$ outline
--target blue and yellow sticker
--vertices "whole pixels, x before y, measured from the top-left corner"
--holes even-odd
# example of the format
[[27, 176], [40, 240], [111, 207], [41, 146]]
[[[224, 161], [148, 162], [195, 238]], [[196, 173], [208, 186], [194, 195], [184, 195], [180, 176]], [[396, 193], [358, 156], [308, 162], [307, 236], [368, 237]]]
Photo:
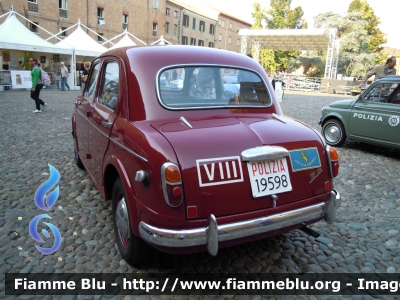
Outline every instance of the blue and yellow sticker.
[[317, 148], [313, 147], [315, 148], [308, 148], [300, 149], [289, 151], [291, 162], [293, 172], [309, 169], [321, 167], [321, 164]]

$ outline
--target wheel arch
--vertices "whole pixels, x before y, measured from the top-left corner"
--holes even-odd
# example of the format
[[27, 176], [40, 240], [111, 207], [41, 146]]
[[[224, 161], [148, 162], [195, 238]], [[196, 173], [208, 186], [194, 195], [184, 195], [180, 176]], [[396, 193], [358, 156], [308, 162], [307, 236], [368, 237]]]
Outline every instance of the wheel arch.
[[114, 186], [116, 179], [120, 178], [127, 198], [127, 202], [129, 207], [129, 213], [132, 229], [135, 235], [139, 236], [138, 227], [139, 218], [135, 201], [135, 197], [133, 188], [131, 185], [128, 174], [123, 164], [117, 157], [113, 155], [108, 158], [105, 165], [104, 174], [104, 194], [106, 200], [111, 200]]
[[341, 122], [342, 125], [344, 129], [346, 136], [347, 134], [347, 127], [345, 121], [345, 119], [341, 114], [334, 112], [329, 114], [322, 120], [321, 124], [321, 128], [323, 128], [326, 122], [330, 120], [335, 119]]

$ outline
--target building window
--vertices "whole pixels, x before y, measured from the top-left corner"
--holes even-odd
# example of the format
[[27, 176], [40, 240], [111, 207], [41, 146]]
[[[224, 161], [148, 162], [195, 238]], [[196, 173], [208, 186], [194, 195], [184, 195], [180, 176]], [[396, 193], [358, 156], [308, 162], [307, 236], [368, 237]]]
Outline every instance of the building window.
[[239, 32], [241, 28], [240, 26], [237, 26], [237, 32]]
[[240, 44], [240, 39], [238, 39], [237, 42], [237, 46], [241, 45]]
[[225, 24], [224, 20], [221, 20], [221, 27], [224, 27], [224, 22]]
[[212, 24], [210, 24], [210, 27], [209, 34], [214, 35], [215, 31], [215, 26]]
[[198, 40], [198, 46], [204, 46], [204, 41], [202, 40]]
[[68, 13], [67, 0], [59, 0], [59, 17], [66, 18], [68, 18]]
[[67, 4], [67, 0], [59, 0], [59, 8], [62, 9], [66, 9], [64, 10], [68, 9]]
[[38, 1], [36, 0], [28, 0], [28, 10], [32, 12], [38, 12]]
[[190, 45], [196, 45], [196, 39], [195, 38], [191, 38], [190, 43]]
[[229, 26], [229, 30], [233, 29], [232, 28], [232, 23], [230, 23]]
[[177, 19], [179, 14], [178, 11], [174, 11], [174, 18]]
[[168, 8], [166, 8], [166, 15], [169, 16], [170, 14], [170, 9]]
[[165, 34], [169, 34], [169, 23], [166, 23], [165, 26]]
[[183, 25], [184, 27], [188, 27], [189, 25], [189, 16], [187, 15], [183, 15]]
[[157, 30], [158, 24], [157, 23], [153, 23], [153, 35], [151, 36], [155, 37], [159, 36], [157, 34]]
[[218, 25], [221, 26], [221, 20], [218, 20]]
[[174, 36], [177, 36], [178, 31], [178, 27], [175, 23], [174, 25]]
[[103, 36], [105, 35], [102, 33], [98, 33], [98, 40], [99, 42], [103, 42], [104, 40]]
[[200, 21], [199, 31], [204, 32], [205, 30], [205, 22], [204, 21]]
[[122, 19], [122, 26], [124, 30], [128, 28], [128, 14], [123, 14]]
[[222, 34], [219, 34], [219, 41], [222, 41]]
[[228, 38], [228, 43], [231, 44], [231, 37]]
[[214, 43], [213, 42], [209, 42], [209, 43], [208, 47], [213, 48], [214, 48]]
[[153, 0], [153, 7], [154, 9], [158, 9], [159, 8], [158, 1], [159, 0]]
[[104, 8], [98, 7], [97, 10], [98, 21], [98, 25], [105, 25], [104, 14]]
[[30, 23], [30, 30], [35, 33], [39, 32], [38, 31], [37, 29], [38, 23], [36, 22], [32, 23]]
[[60, 32], [61, 32], [60, 36], [65, 37], [67, 37], [67, 30], [66, 32], [67, 27], [60, 27]]
[[196, 18], [193, 18], [192, 27], [192, 29], [196, 29]]
[[188, 37], [184, 36], [182, 36], [182, 45], [188, 45]]

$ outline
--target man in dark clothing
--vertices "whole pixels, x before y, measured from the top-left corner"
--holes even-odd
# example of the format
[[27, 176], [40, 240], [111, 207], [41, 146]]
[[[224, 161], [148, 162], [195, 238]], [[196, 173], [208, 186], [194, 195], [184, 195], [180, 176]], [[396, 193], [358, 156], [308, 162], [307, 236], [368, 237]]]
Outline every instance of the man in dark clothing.
[[31, 97], [35, 102], [36, 106], [36, 110], [35, 110], [31, 113], [40, 113], [41, 111], [41, 105], [46, 106], [47, 104], [40, 99], [40, 92], [43, 86], [41, 80], [41, 70], [38, 65], [38, 62], [36, 58], [33, 57], [29, 59], [29, 62], [31, 66], [31, 78], [32, 82]]

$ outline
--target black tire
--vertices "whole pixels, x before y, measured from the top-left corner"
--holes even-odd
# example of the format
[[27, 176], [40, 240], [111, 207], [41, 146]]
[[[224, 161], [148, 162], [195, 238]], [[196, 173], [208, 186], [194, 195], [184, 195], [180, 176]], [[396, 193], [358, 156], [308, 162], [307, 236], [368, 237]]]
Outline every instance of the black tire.
[[339, 147], [340, 146], [345, 142], [346, 138], [346, 134], [344, 128], [342, 124], [339, 120], [335, 119], [330, 119], [325, 122], [324, 123], [322, 129], [322, 134], [327, 144], [333, 146]]
[[83, 164], [78, 154], [77, 147], [77, 138], [75, 135], [74, 140], [74, 159], [75, 163], [78, 167], [79, 168], [83, 170], [85, 169]]
[[[134, 265], [146, 262], [149, 259], [152, 252], [152, 248], [140, 238], [134, 235], [131, 228], [129, 214], [128, 201], [125, 200], [126, 196], [122, 182], [119, 177], [115, 182], [112, 195], [112, 200], [113, 218], [114, 228], [117, 244], [122, 257], [130, 264]], [[116, 216], [118, 212], [119, 216]]]

